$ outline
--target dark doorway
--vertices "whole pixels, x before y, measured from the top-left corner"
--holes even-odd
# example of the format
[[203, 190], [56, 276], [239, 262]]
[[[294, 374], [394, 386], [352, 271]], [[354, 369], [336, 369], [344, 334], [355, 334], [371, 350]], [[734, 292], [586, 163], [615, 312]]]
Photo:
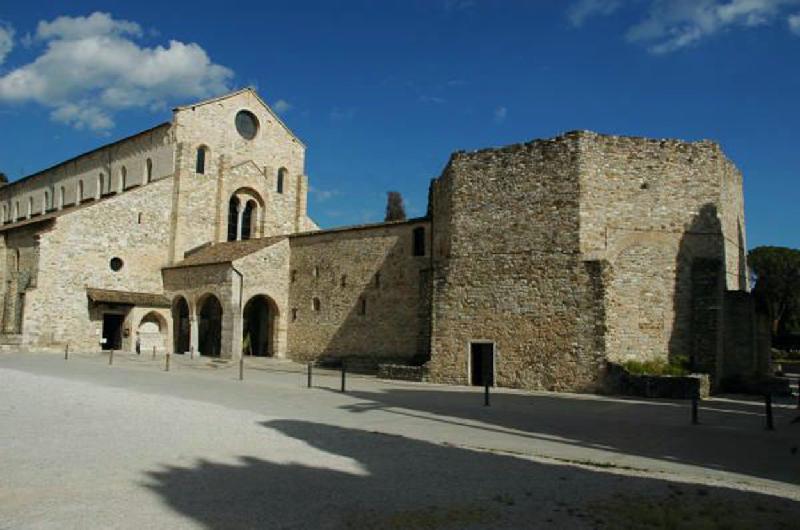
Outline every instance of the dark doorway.
[[274, 322], [277, 315], [274, 305], [268, 297], [259, 295], [250, 299], [245, 306], [243, 313], [243, 354], [258, 356], [272, 356], [274, 352]]
[[218, 299], [213, 295], [208, 295], [200, 305], [198, 330], [199, 354], [207, 356], [220, 356], [221, 347], [222, 307]]
[[179, 296], [174, 300], [172, 309], [173, 327], [174, 353], [183, 354], [189, 350], [190, 346], [190, 326], [189, 309], [188, 304], [185, 298]]
[[102, 345], [102, 350], [120, 350], [122, 341], [122, 328], [124, 319], [124, 315], [114, 314], [103, 314], [102, 338], [104, 339]]
[[494, 343], [470, 343], [470, 352], [471, 384], [477, 386], [483, 386], [488, 383], [491, 387], [494, 385]]

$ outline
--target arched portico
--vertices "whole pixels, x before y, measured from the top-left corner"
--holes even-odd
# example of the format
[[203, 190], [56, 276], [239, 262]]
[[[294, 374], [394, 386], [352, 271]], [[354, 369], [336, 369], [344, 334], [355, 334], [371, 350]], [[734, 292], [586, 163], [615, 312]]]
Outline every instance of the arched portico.
[[242, 353], [246, 355], [263, 356], [273, 356], [276, 351], [276, 335], [278, 327], [279, 312], [276, 304], [268, 295], [259, 294], [250, 298], [244, 307], [242, 316], [243, 320], [242, 327]]
[[198, 350], [201, 355], [210, 356], [220, 356], [221, 352], [223, 308], [219, 300], [214, 294], [206, 294], [200, 298], [197, 305], [198, 309]]
[[151, 351], [154, 347], [158, 351], [165, 351], [167, 346], [168, 328], [166, 319], [156, 311], [151, 311], [142, 318], [137, 328], [137, 338], [138, 338], [141, 352]]
[[173, 300], [172, 307], [173, 333], [173, 343], [174, 353], [178, 353], [182, 354], [189, 351], [191, 342], [190, 317], [189, 305], [186, 299], [182, 296], [178, 296]]

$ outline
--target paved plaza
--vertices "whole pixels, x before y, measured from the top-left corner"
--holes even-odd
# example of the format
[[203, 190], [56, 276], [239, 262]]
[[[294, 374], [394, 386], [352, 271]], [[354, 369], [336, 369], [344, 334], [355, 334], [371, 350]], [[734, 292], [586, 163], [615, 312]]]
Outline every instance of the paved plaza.
[[775, 431], [764, 430], [763, 403], [732, 397], [704, 401], [700, 410], [701, 425], [692, 426], [687, 401], [621, 399], [586, 395], [495, 391], [490, 407], [484, 407], [481, 389], [383, 381], [368, 376], [348, 375], [347, 393], [341, 393], [338, 372], [315, 370], [313, 389], [306, 388], [305, 367], [288, 362], [248, 358], [243, 381], [238, 380], [238, 364], [173, 356], [169, 373], [164, 370], [164, 357], [116, 355], [111, 366], [107, 355], [22, 354], [2, 353], [0, 361], [0, 528], [583, 528], [800, 528], [800, 424], [794, 400], [775, 401]]

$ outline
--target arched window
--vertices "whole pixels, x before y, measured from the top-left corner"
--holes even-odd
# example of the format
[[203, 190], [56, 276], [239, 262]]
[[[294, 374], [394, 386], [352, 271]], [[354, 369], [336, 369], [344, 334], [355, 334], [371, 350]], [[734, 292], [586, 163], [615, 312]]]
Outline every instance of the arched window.
[[249, 200], [246, 204], [242, 217], [241, 226], [241, 239], [244, 240], [250, 239], [254, 232], [253, 227], [255, 220], [257, 204], [254, 200]]
[[206, 153], [207, 149], [205, 146], [201, 146], [197, 149], [196, 158], [196, 167], [195, 172], [199, 174], [205, 174], [206, 157]]
[[236, 197], [232, 196], [229, 202], [228, 227], [227, 241], [233, 241], [237, 240], [238, 234], [238, 228], [240, 200]]
[[276, 190], [277, 192], [282, 194], [284, 190], [284, 181], [288, 171], [284, 166], [278, 170]]
[[321, 303], [319, 299], [320, 298], [314, 297], [312, 301], [312, 306], [313, 310], [317, 312], [321, 310]]
[[97, 182], [96, 197], [99, 200], [102, 196], [104, 192], [104, 184], [105, 180], [104, 175], [101, 171], [98, 176]]
[[57, 209], [60, 209], [59, 210], [63, 208], [65, 203], [65, 188], [66, 187], [62, 186], [59, 189], [59, 194], [57, 200]]
[[120, 192], [124, 191], [127, 187], [128, 183], [127, 182], [127, 170], [125, 166], [122, 166], [121, 170], [120, 171], [119, 192]]
[[79, 180], [76, 198], [76, 204], [78, 204], [82, 201], [84, 200], [84, 185], [83, 180]]
[[153, 173], [153, 163], [152, 161], [149, 157], [146, 161], [145, 166], [145, 183], [149, 183], [152, 181]]

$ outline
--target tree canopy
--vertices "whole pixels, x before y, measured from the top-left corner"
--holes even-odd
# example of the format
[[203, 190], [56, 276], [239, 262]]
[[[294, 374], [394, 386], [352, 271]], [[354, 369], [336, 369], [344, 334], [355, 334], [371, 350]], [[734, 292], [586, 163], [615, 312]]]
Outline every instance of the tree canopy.
[[6, 174], [4, 172], [0, 171], [0, 184], [4, 184], [8, 183], [8, 179]]
[[406, 220], [406, 215], [402, 195], [396, 191], [389, 191], [387, 194], [387, 201], [385, 221], [399, 221]]
[[771, 319], [773, 337], [796, 331], [796, 327], [800, 322], [800, 250], [783, 247], [761, 246], [751, 250], [748, 255], [748, 261], [755, 284], [753, 292], [759, 304], [767, 313]]

